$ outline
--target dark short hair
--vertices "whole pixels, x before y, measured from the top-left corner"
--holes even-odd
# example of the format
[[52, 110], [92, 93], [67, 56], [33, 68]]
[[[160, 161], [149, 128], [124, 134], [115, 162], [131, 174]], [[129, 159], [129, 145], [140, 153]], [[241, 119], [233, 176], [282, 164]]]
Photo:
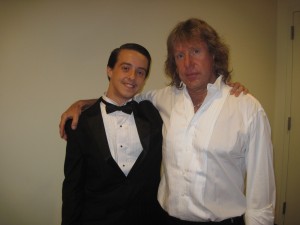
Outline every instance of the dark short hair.
[[138, 52], [146, 57], [148, 61], [148, 66], [146, 70], [146, 78], [148, 75], [150, 70], [151, 62], [151, 58], [150, 54], [146, 48], [138, 44], [134, 43], [127, 43], [120, 46], [120, 47], [113, 50], [110, 55], [107, 65], [110, 68], [114, 68], [114, 67], [116, 63], [120, 52], [125, 49], [129, 50], [133, 50]]

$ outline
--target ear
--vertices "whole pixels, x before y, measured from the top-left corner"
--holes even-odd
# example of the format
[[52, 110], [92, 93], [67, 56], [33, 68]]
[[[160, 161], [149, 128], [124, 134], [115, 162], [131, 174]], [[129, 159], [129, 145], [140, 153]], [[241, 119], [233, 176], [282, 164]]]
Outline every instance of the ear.
[[107, 67], [107, 75], [109, 79], [111, 78], [112, 74], [112, 69], [109, 67]]

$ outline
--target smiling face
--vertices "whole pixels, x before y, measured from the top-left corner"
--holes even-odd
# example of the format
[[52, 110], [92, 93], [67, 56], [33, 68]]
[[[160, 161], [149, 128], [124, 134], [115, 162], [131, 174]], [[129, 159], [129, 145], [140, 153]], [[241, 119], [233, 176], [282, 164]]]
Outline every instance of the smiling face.
[[109, 84], [108, 90], [106, 95], [120, 105], [123, 104], [129, 100], [142, 89], [145, 83], [146, 78], [146, 74], [148, 70], [148, 60], [145, 56], [138, 52], [134, 50], [122, 49], [119, 54], [117, 58], [117, 62], [113, 68], [107, 67], [107, 73], [110, 79]]
[[179, 42], [175, 44], [174, 49], [174, 55], [177, 71], [179, 75], [180, 80], [185, 84], [189, 92], [192, 91], [207, 90], [207, 83], [212, 83], [216, 80], [216, 76], [213, 71], [213, 56], [211, 55], [205, 42], [201, 41], [186, 41], [184, 42]]

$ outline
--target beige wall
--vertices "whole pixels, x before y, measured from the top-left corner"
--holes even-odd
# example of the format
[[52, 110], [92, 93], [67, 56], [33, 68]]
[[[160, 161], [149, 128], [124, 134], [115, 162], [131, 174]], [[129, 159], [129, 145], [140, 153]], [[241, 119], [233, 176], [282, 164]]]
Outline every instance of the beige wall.
[[[287, 130], [287, 119], [290, 114], [290, 91], [292, 68], [292, 42], [290, 36], [290, 28], [293, 23], [292, 18], [292, 11], [300, 11], [300, 0], [278, 0], [277, 12], [276, 35], [276, 76], [274, 77], [276, 82], [275, 87], [275, 106], [274, 111], [273, 134], [274, 154], [276, 182], [277, 182], [277, 198], [276, 221], [278, 225], [283, 224], [282, 206], [285, 199], [286, 186], [285, 181], [287, 177], [288, 139], [289, 132]], [[297, 35], [299, 35], [297, 30]]]
[[[17, 225], [55, 225], [60, 223], [61, 197], [61, 186], [63, 178], [63, 166], [65, 151], [65, 142], [58, 137], [58, 126], [60, 115], [70, 103], [81, 98], [99, 97], [105, 90], [107, 84], [105, 67], [110, 50], [125, 42], [137, 42], [146, 46], [151, 52], [153, 59], [151, 76], [145, 89], [159, 88], [165, 85], [165, 79], [163, 75], [163, 63], [166, 54], [165, 45], [166, 37], [171, 28], [179, 21], [192, 17], [202, 18], [213, 26], [225, 40], [230, 47], [233, 72], [233, 79], [242, 83], [260, 100], [267, 112], [272, 126], [274, 122], [275, 95], [276, 63], [276, 18], [277, 0], [254, 0], [250, 1], [228, 0], [166, 0], [138, 1], [95, 0], [85, 1], [33, 0], [22, 1], [14, 0], [10, 1], [1, 1], [0, 14], [0, 102], [1, 108], [0, 127], [0, 224]], [[282, 119], [280, 112], [277, 118]]]

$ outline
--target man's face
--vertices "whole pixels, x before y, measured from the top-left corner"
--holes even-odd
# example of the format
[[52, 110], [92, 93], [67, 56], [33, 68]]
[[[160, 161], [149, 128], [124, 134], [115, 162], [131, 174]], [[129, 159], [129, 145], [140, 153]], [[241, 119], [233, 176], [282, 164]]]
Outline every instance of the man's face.
[[107, 73], [110, 78], [109, 86], [107, 92], [107, 96], [119, 104], [123, 104], [130, 99], [142, 89], [145, 83], [146, 77], [146, 72], [148, 68], [148, 61], [146, 57], [137, 51], [124, 49], [120, 51], [120, 52], [115, 65], [114, 68], [107, 68]]
[[201, 41], [188, 41], [184, 42], [175, 44], [174, 49], [174, 55], [177, 68], [177, 71], [182, 82], [186, 84], [187, 87], [190, 91], [202, 89], [205, 90], [208, 83], [214, 83], [216, 77], [213, 71], [213, 56], [209, 53], [208, 48], [205, 42]]

